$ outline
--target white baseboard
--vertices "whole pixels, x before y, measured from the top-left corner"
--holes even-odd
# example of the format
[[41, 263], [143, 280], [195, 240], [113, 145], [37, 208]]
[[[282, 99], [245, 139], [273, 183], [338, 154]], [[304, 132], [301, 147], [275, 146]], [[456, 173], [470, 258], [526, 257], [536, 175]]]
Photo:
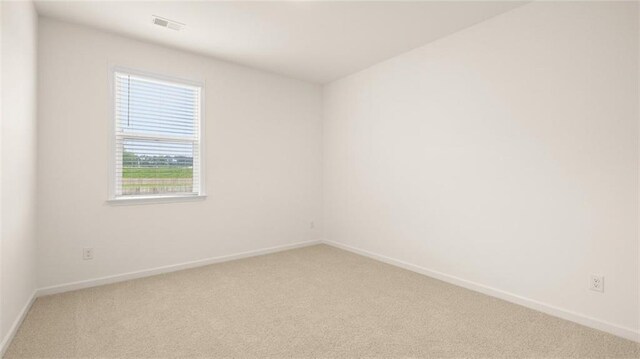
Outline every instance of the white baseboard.
[[204, 266], [212, 264], [273, 253], [298, 248], [319, 244], [322, 242], [318, 240], [307, 241], [249, 251], [228, 255], [187, 262], [148, 269], [109, 276], [74, 282], [41, 288], [37, 290], [37, 297], [41, 296], [54, 294], [119, 282], [171, 272]]
[[8, 332], [5, 336], [0, 343], [0, 358], [2, 358], [7, 350], [12, 340], [16, 334], [21, 325], [34, 302], [37, 297], [37, 291], [38, 290], [34, 291], [29, 299], [20, 312], [18, 316], [13, 323]]
[[527, 298], [498, 289], [433, 270], [399, 260], [329, 240], [322, 240], [323, 243], [389, 264], [418, 273], [462, 287], [491, 296], [532, 309], [557, 317], [612, 334], [633, 341], [640, 342], [640, 332], [633, 329], [620, 326], [568, 310]]

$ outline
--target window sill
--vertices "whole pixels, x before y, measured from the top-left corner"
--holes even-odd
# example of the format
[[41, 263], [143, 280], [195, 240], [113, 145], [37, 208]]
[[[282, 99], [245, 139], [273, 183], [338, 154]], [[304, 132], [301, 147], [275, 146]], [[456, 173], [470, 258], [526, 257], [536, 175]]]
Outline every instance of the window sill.
[[137, 196], [115, 198], [107, 200], [106, 203], [110, 205], [128, 205], [151, 204], [168, 203], [185, 202], [202, 201], [206, 199], [207, 195], [173, 195], [171, 196]]

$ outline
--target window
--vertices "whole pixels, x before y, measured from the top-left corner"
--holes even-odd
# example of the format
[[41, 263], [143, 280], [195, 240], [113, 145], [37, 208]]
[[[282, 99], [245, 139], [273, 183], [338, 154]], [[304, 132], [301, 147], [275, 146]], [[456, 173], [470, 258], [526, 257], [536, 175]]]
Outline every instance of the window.
[[169, 81], [122, 71], [115, 71], [114, 76], [115, 108], [115, 158], [113, 172], [114, 176], [112, 195], [113, 199], [185, 197], [202, 195], [201, 142], [201, 99], [202, 87], [184, 82]]

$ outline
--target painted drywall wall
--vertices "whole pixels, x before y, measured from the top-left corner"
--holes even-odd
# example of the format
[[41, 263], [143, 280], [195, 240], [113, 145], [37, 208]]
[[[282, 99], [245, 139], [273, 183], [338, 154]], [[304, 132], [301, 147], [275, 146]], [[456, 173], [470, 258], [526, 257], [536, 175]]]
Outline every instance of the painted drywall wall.
[[2, 267], [3, 267], [2, 250], [2, 207], [1, 203], [2, 199], [2, 123], [1, 125], [2, 119], [3, 85], [2, 78], [3, 80], [2, 61], [3, 56], [2, 49], [2, 34], [4, 33], [2, 15], [2, 4], [0, 1], [0, 354], [4, 347], [5, 336], [2, 328], [3, 326], [2, 302], [3, 292], [3, 282], [2, 278], [3, 274]]
[[37, 40], [37, 15], [31, 2], [3, 2], [1, 14], [1, 45], [2, 49], [1, 66], [2, 109], [0, 120], [1, 124], [0, 199], [0, 212], [2, 216], [0, 231], [0, 262], [2, 267], [0, 271], [0, 342], [8, 340], [7, 336], [29, 302], [36, 287], [36, 235], [35, 231], [36, 211], [35, 195], [36, 191], [36, 62]]
[[[638, 330], [638, 59], [637, 4], [630, 2], [541, 2], [529, 4], [327, 85], [324, 90], [323, 161], [324, 226], [326, 239], [512, 294], [607, 324], [631, 335]], [[605, 276], [605, 293], [598, 293], [587, 289], [590, 273]]]
[[[316, 85], [134, 40], [80, 26], [41, 17], [39, 29], [39, 140], [38, 215], [39, 286], [45, 287], [108, 276], [317, 239], [321, 229], [321, 88]], [[208, 197], [204, 201], [120, 206], [107, 205], [109, 146], [112, 102], [109, 87], [111, 66], [120, 66], [173, 77], [205, 82], [205, 178]], [[94, 247], [94, 260], [82, 261], [82, 247]]]

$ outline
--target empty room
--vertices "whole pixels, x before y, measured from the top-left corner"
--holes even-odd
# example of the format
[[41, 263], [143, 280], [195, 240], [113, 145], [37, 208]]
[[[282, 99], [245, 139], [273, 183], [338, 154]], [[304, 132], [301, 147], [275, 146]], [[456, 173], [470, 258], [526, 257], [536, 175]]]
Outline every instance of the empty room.
[[0, 358], [640, 358], [640, 1], [66, 1], [0, 0]]

